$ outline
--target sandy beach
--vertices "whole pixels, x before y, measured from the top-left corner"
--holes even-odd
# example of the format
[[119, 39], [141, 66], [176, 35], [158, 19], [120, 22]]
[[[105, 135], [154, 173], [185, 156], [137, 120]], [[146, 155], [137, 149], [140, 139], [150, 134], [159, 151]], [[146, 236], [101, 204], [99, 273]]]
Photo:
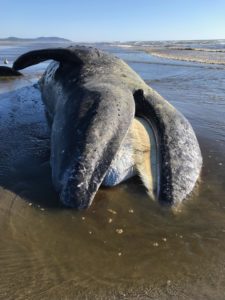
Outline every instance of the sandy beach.
[[[121, 47], [97, 44], [102, 48], [125, 60], [143, 79], [182, 112], [192, 124], [198, 138], [203, 156], [203, 168], [199, 184], [193, 194], [183, 205], [180, 212], [176, 214], [149, 199], [139, 179], [133, 179], [114, 188], [101, 188], [97, 194], [93, 206], [87, 211], [80, 213], [62, 208], [59, 203], [58, 196], [52, 186], [49, 159], [50, 148], [49, 144], [50, 134], [45, 117], [44, 109], [39, 91], [33, 85], [40, 77], [48, 63], [41, 64], [24, 71], [25, 78], [0, 80], [0, 220], [2, 228], [0, 235], [0, 299], [180, 299], [225, 299], [225, 275], [224, 271], [225, 253], [225, 177], [224, 173], [225, 157], [225, 119], [225, 83], [224, 52], [167, 49], [165, 45], [158, 50], [136, 50], [139, 46]], [[7, 45], [3, 44], [0, 48], [0, 59], [7, 58], [10, 65], [18, 55], [28, 50], [42, 47], [40, 44]]]

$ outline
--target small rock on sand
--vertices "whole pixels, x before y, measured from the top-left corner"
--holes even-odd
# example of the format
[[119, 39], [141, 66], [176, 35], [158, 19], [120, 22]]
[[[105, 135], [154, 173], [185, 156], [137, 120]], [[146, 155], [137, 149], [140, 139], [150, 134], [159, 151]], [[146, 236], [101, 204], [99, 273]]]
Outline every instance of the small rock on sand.
[[111, 209], [107, 209], [107, 211], [115, 215], [117, 214], [117, 212]]

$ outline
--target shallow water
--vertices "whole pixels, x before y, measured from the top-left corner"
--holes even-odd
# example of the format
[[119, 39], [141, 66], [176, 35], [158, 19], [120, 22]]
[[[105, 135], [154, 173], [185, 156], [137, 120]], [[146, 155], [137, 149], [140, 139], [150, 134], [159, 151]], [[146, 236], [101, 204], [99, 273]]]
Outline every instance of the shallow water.
[[[28, 85], [22, 78], [17, 81], [0, 81], [1, 92], [0, 97], [0, 223], [2, 229], [0, 235], [0, 299], [98, 299], [225, 299], [225, 171], [225, 137], [224, 133], [225, 123], [224, 115], [225, 111], [225, 71], [218, 66], [181, 62], [153, 57], [144, 53], [111, 47], [107, 49], [126, 60], [148, 83], [181, 110], [193, 125], [199, 140], [204, 163], [200, 182], [194, 193], [183, 205], [180, 212], [173, 213], [148, 199], [141, 182], [135, 179], [110, 189], [100, 189], [91, 208], [83, 213], [63, 209], [59, 204], [51, 183], [49, 160], [49, 133], [45, 120], [43, 107], [36, 89], [26, 88], [9, 95], [5, 91]], [[34, 82], [46, 65], [41, 65], [26, 72], [29, 83]]]
[[197, 62], [211, 64], [218, 64], [225, 65], [225, 40], [195, 40], [191, 41], [185, 40], [183, 41], [171, 41], [137, 42], [129, 42], [125, 45], [120, 43], [117, 44], [118, 46], [131, 48], [132, 47], [146, 52], [158, 57], [178, 60], [192, 62]]

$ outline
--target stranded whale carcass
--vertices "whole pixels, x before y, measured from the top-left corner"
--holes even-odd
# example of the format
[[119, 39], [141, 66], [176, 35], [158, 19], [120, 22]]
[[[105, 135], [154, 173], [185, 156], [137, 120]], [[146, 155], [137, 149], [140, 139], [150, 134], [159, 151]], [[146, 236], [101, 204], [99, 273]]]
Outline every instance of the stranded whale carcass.
[[67, 206], [79, 209], [84, 209], [90, 206], [97, 191], [101, 184], [112, 186], [138, 173], [148, 191], [149, 195], [163, 203], [174, 205], [178, 204], [192, 191], [199, 176], [202, 164], [202, 157], [196, 137], [190, 124], [183, 115], [152, 89], [125, 63], [118, 58], [93, 48], [77, 47], [37, 50], [26, 53], [19, 57], [13, 64], [13, 70], [17, 71], [30, 66], [49, 59], [54, 60], [47, 68], [39, 83], [48, 118], [51, 125], [51, 162], [53, 183], [60, 196], [61, 202]]

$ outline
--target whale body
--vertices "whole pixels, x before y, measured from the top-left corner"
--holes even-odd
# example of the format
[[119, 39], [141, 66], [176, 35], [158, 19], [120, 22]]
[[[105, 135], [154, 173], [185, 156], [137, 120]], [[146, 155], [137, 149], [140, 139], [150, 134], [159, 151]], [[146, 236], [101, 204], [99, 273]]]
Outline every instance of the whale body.
[[[100, 185], [112, 186], [138, 173], [152, 198], [156, 198], [159, 202], [171, 205], [176, 205], [180, 203], [192, 192], [200, 174], [202, 163], [201, 151], [195, 134], [188, 120], [168, 102], [149, 86], [122, 60], [114, 56], [94, 48], [77, 46], [66, 48], [55, 48], [31, 51], [22, 55], [14, 62], [12, 70], [16, 72], [24, 68], [49, 59], [53, 60], [49, 65], [39, 82], [42, 97], [51, 129], [51, 156], [52, 178], [55, 189], [59, 192], [61, 201], [64, 205], [82, 210], [90, 206]], [[145, 139], [150, 146], [140, 146]], [[123, 176], [119, 177], [121, 167]], [[147, 157], [143, 149], [147, 149]], [[129, 171], [125, 173], [126, 165]], [[147, 167], [151, 163], [151, 168]]]

